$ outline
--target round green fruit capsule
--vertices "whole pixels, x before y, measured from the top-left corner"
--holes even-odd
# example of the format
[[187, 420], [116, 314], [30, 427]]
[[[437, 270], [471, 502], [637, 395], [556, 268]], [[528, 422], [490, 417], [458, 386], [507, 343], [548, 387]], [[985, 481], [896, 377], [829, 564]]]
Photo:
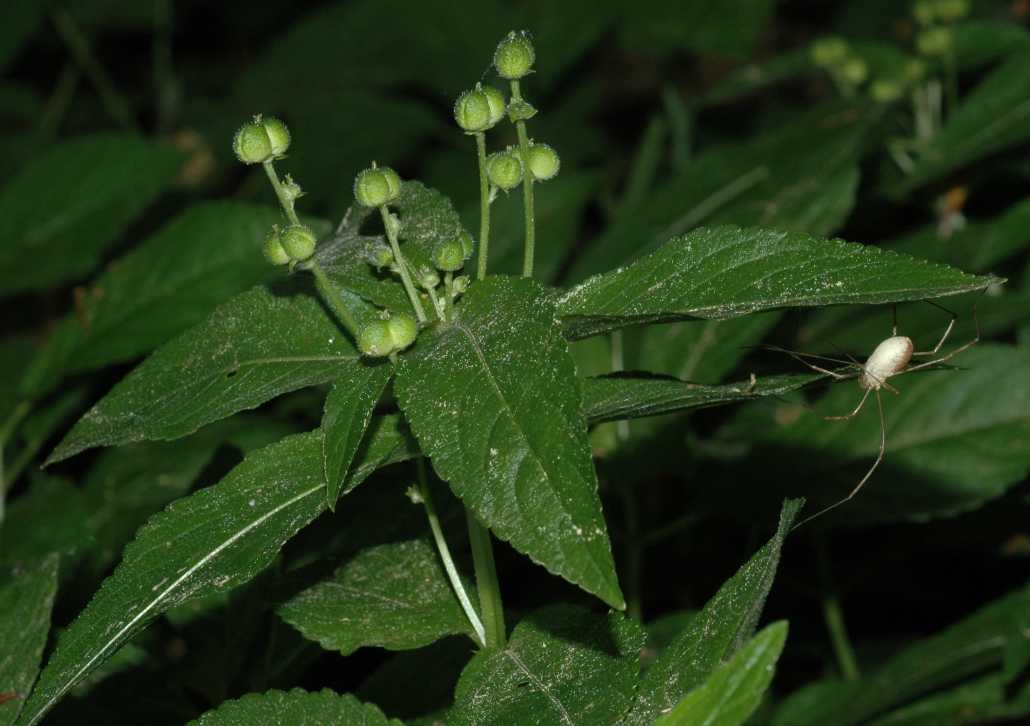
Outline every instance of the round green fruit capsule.
[[454, 117], [457, 124], [465, 131], [471, 133], [481, 132], [491, 127], [497, 121], [492, 121], [491, 107], [489, 98], [479, 87], [462, 93], [458, 98], [454, 107]]
[[871, 85], [869, 91], [871, 98], [878, 103], [890, 103], [901, 97], [904, 91], [904, 85], [897, 80], [887, 79], [877, 79]]
[[261, 122], [269, 139], [272, 154], [277, 157], [284, 155], [289, 148], [291, 139], [290, 133], [287, 127], [280, 119], [273, 117], [262, 118]]
[[245, 164], [263, 163], [273, 157], [272, 142], [258, 116], [257, 120], [244, 124], [237, 132], [233, 141], [233, 149], [238, 159]]
[[445, 272], [455, 272], [463, 267], [465, 260], [465, 256], [462, 243], [459, 237], [439, 244], [434, 252], [433, 263], [436, 268]]
[[494, 126], [505, 117], [507, 104], [503, 95], [498, 89], [488, 85], [481, 85], [477, 84], [477, 89], [481, 91], [485, 97], [488, 103], [490, 111], [490, 127]]
[[560, 160], [558, 155], [552, 147], [543, 143], [534, 143], [529, 147], [527, 155], [528, 167], [534, 178], [539, 181], [545, 181], [553, 178], [558, 174], [560, 167]]
[[845, 39], [835, 36], [829, 36], [817, 40], [810, 46], [810, 55], [814, 63], [820, 67], [827, 68], [839, 65], [847, 58], [849, 51], [849, 45]]
[[494, 66], [501, 77], [510, 80], [519, 80], [531, 71], [535, 58], [535, 51], [527, 33], [511, 31], [498, 45], [494, 57]]
[[278, 227], [272, 227], [266, 237], [263, 244], [263, 252], [266, 258], [271, 264], [279, 266], [288, 264], [291, 260], [291, 258], [284, 248], [280, 240], [280, 231]]
[[946, 27], [934, 27], [923, 31], [916, 37], [916, 46], [919, 53], [923, 55], [932, 57], [945, 55], [951, 50], [953, 40], [951, 29]]
[[369, 322], [360, 330], [358, 337], [358, 347], [362, 354], [369, 357], [384, 357], [390, 354], [394, 349], [393, 338], [388, 320], [377, 319]]
[[395, 201], [400, 194], [401, 182], [399, 177], [394, 170], [389, 167], [380, 167], [374, 166], [360, 172], [357, 176], [354, 185], [354, 195], [357, 202], [361, 205], [367, 207], [377, 207]]
[[491, 184], [505, 191], [513, 189], [522, 181], [523, 173], [522, 162], [517, 152], [511, 150], [503, 152], [497, 152], [488, 156], [486, 164], [487, 175]]
[[970, 10], [970, 4], [969, 0], [938, 0], [936, 10], [938, 19], [946, 23], [953, 23], [966, 17]]
[[407, 348], [415, 341], [418, 331], [417, 323], [412, 316], [403, 313], [399, 313], [392, 316], [387, 322], [388, 327], [394, 349], [399, 351]]
[[868, 67], [863, 59], [856, 57], [851, 57], [839, 68], [840, 77], [846, 83], [854, 86], [858, 86], [865, 82], [868, 76]]
[[293, 261], [303, 261], [311, 257], [314, 253], [316, 245], [316, 238], [313, 232], [308, 227], [301, 225], [291, 225], [283, 230], [280, 235], [280, 242], [283, 248]]

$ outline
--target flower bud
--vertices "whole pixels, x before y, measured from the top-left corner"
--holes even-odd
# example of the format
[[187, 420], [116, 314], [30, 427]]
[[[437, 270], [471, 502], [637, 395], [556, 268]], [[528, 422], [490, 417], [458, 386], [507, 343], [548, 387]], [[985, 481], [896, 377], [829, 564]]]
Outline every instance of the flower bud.
[[517, 80], [530, 73], [535, 59], [535, 51], [527, 33], [511, 31], [498, 45], [494, 57], [494, 66], [501, 77], [510, 80]]
[[390, 354], [394, 349], [393, 338], [388, 320], [376, 319], [367, 323], [359, 332], [357, 341], [359, 349], [363, 355], [370, 357], [384, 357]]
[[466, 260], [472, 256], [474, 249], [474, 243], [472, 237], [467, 231], [463, 229], [458, 238], [462, 247], [463, 255]]
[[361, 205], [367, 207], [377, 207], [395, 201], [400, 194], [401, 182], [399, 177], [394, 170], [389, 167], [378, 167], [373, 164], [373, 166], [360, 172], [356, 177], [354, 185], [354, 195], [357, 202]]
[[435, 289], [440, 282], [440, 277], [436, 271], [427, 267], [423, 267], [418, 272], [418, 279], [419, 285], [425, 289]]
[[835, 36], [829, 36], [816, 40], [810, 47], [810, 56], [816, 65], [823, 68], [829, 68], [839, 65], [847, 58], [849, 51], [849, 45], [845, 39]]
[[465, 131], [471, 133], [481, 132], [491, 127], [496, 122], [492, 120], [491, 106], [488, 96], [478, 87], [475, 89], [463, 92], [458, 98], [454, 107], [454, 118], [458, 125]]
[[970, 10], [970, 4], [969, 0], [938, 0], [936, 9], [937, 17], [941, 22], [948, 23], [954, 23], [966, 17]]
[[438, 244], [434, 252], [433, 263], [437, 269], [447, 272], [455, 272], [463, 267], [465, 260], [465, 256], [462, 243], [459, 237], [451, 240]]
[[387, 322], [387, 324], [394, 350], [399, 351], [406, 349], [415, 341], [418, 331], [417, 323], [412, 316], [404, 313], [399, 313], [392, 316]]
[[262, 118], [261, 123], [269, 139], [272, 155], [276, 157], [282, 157], [290, 147], [291, 137], [287, 127], [280, 119], [273, 117]]
[[288, 264], [291, 260], [291, 258], [284, 248], [280, 240], [280, 231], [277, 226], [273, 226], [267, 234], [263, 244], [263, 251], [266, 258], [271, 264], [278, 266]]
[[916, 37], [916, 46], [918, 51], [921, 55], [933, 57], [946, 55], [951, 49], [953, 40], [951, 29], [946, 27], [933, 27], [923, 31]]
[[505, 191], [513, 189], [522, 181], [523, 173], [522, 162], [517, 152], [509, 149], [508, 151], [492, 153], [487, 159], [486, 164], [487, 175], [491, 184]]
[[256, 116], [254, 121], [246, 123], [237, 131], [233, 141], [233, 149], [238, 159], [245, 164], [263, 163], [273, 157], [272, 144], [267, 132], [260, 120], [260, 116]]
[[551, 179], [558, 174], [560, 167], [560, 158], [551, 146], [543, 143], [534, 143], [528, 149], [527, 156], [528, 168], [535, 180], [544, 181]]
[[378, 270], [389, 267], [394, 263], [394, 259], [391, 248], [385, 244], [379, 243], [369, 246], [365, 251], [365, 259]]
[[455, 294], [462, 294], [466, 292], [470, 283], [470, 277], [464, 275], [457, 277], [453, 280], [452, 287]]
[[902, 96], [904, 92], [904, 87], [902, 83], [897, 80], [891, 79], [877, 79], [871, 85], [869, 90], [871, 98], [878, 103], [890, 103], [896, 100]]
[[316, 238], [313, 232], [308, 227], [301, 225], [291, 225], [282, 231], [279, 238], [283, 248], [292, 260], [303, 261], [311, 257], [314, 253], [316, 245]]
[[868, 76], [868, 68], [866, 62], [860, 58], [856, 57], [850, 57], [839, 69], [840, 78], [846, 83], [853, 86], [858, 86], [865, 82]]

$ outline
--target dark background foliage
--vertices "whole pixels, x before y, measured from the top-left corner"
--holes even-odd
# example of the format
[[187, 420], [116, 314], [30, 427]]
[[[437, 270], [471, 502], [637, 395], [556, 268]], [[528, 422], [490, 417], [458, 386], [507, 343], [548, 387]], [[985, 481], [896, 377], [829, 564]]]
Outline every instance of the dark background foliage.
[[[893, 127], [869, 100], [840, 101], [830, 81], [807, 63], [809, 42], [830, 32], [870, 46], [869, 58], [910, 47], [915, 29], [905, 2], [529, 0], [298, 2], [195, 2], [99, 0], [85, 3], [14, 2], [5, 9], [0, 36], [0, 152], [6, 179], [15, 178], [63, 142], [96, 134], [131, 133], [165, 143], [167, 156], [133, 162], [169, 170], [161, 180], [133, 180], [118, 166], [94, 179], [98, 190], [153, 183], [160, 190], [108, 231], [103, 220], [121, 206], [116, 196], [50, 246], [32, 246], [25, 224], [60, 224], [67, 199], [41, 196], [28, 217], [0, 219], [11, 252], [0, 252], [4, 417], [31, 359], [67, 316], [89, 309], [90, 280], [182, 212], [202, 200], [230, 199], [270, 206], [273, 201], [261, 173], [236, 163], [229, 144], [235, 127], [252, 113], [278, 114], [292, 129], [295, 143], [283, 167], [303, 184], [305, 214], [337, 221], [350, 203], [353, 174], [375, 159], [448, 194], [473, 230], [478, 202], [473, 147], [450, 119], [454, 97], [486, 74], [494, 45], [509, 28], [527, 28], [535, 38], [539, 71], [525, 84], [540, 113], [531, 133], [560, 150], [563, 173], [539, 192], [539, 270], [549, 284], [571, 283], [617, 264], [709, 194], [701, 180], [763, 158], [775, 192], [713, 215], [717, 221], [767, 225], [891, 246], [1010, 279], [1001, 302], [985, 297], [980, 320], [991, 340], [1027, 348], [1029, 300], [1025, 277], [1030, 224], [1003, 218], [1030, 192], [1030, 131], [1014, 132], [1000, 144], [906, 186], [884, 149]], [[887, 459], [855, 504], [829, 523], [857, 526], [801, 529], [789, 539], [764, 619], [789, 619], [790, 635], [773, 687], [777, 698], [838, 670], [826, 624], [839, 605], [863, 670], [1025, 583], [1029, 551], [1026, 470], [1027, 413], [1013, 410], [1009, 427], [979, 448], [982, 458], [1011, 456], [1013, 469], [991, 494], [941, 504], [927, 521], [889, 521], [925, 511], [904, 498], [933, 476], [908, 461]], [[621, 446], [613, 423], [594, 432], [605, 507], [623, 586], [661, 641], [662, 625], [701, 605], [767, 537], [783, 494], [805, 494], [827, 502], [845, 492], [868, 465], [875, 426], [871, 410], [826, 452], [799, 433], [792, 441], [764, 435], [776, 416], [816, 416], [787, 401], [750, 409], [727, 407], [637, 422]], [[122, 657], [145, 666], [110, 677], [92, 689], [87, 712], [112, 723], [177, 722], [257, 686], [251, 670], [214, 665], [222, 657], [282, 659], [287, 668], [260, 683], [355, 691], [386, 701], [385, 674], [413, 666], [385, 651], [367, 648], [347, 657], [321, 652], [289, 653], [302, 645], [286, 625], [246, 619], [263, 586], [260, 580], [209, 610], [162, 619]], [[9, 493], [3, 544], [53, 536], [78, 549], [90, 506], [75, 491], [105, 457], [96, 451], [40, 473], [39, 460], [77, 417], [152, 347], [230, 295], [209, 299], [198, 279], [196, 314], [158, 316], [159, 339], [126, 344], [125, 353], [96, 365], [73, 361], [41, 389], [44, 403], [4, 454], [23, 466]], [[890, 310], [844, 310], [765, 317], [758, 332], [713, 332], [723, 357], [690, 367], [682, 362], [699, 345], [626, 334], [626, 365], [713, 383], [799, 369], [793, 360], [749, 347], [762, 340], [805, 350], [866, 352], [890, 330]], [[957, 79], [963, 97], [1008, 59], [1027, 52], [1026, 2], [976, 2], [975, 16], [988, 30], [969, 39]], [[600, 605], [502, 545], [498, 564], [506, 606], [518, 613], [560, 599]], [[67, 624], [118, 558], [110, 552], [75, 562], [56, 603], [55, 624]], [[317, 425], [322, 392], [309, 389], [266, 405], [263, 441]], [[940, 198], [961, 187], [961, 212], [975, 232], [944, 252], [925, 239], [941, 221]], [[517, 271], [519, 263], [518, 199], [496, 205], [496, 270]], [[193, 489], [214, 482], [240, 460], [238, 450], [214, 436], [213, 455], [192, 473]], [[469, 648], [446, 640], [431, 651], [441, 683], [451, 684]], [[907, 305], [900, 312], [929, 343], [948, 316]], [[436, 697], [432, 682], [418, 682], [392, 715], [416, 714]], [[604, 372], [610, 351], [589, 340], [576, 348], [585, 371]], [[1026, 397], [1026, 365], [999, 377], [1000, 399]], [[938, 372], [923, 404], [939, 418], [950, 414], [932, 395], [956, 379]], [[795, 213], [760, 205], [792, 203], [777, 193], [812, 178], [812, 189], [799, 189]], [[970, 300], [962, 299], [956, 341], [971, 336]], [[139, 477], [167, 455], [156, 446], [140, 453]], [[992, 476], [964, 459], [952, 464], [967, 481]], [[81, 722], [78, 702], [55, 711], [53, 723]], [[832, 401], [841, 413], [859, 392], [850, 382]], [[836, 200], [820, 201], [816, 192], [835, 183], [845, 188]], [[48, 169], [59, 191], [63, 174], [81, 176], [87, 168]], [[298, 553], [320, 536], [317, 526], [287, 550]], [[846, 149], [842, 176], [820, 177]], [[54, 258], [64, 255], [88, 260], [64, 271]], [[1030, 102], [1025, 85], [1006, 108]], [[864, 124], [863, 134], [845, 138], [850, 123]], [[808, 200], [830, 210], [809, 217]]]

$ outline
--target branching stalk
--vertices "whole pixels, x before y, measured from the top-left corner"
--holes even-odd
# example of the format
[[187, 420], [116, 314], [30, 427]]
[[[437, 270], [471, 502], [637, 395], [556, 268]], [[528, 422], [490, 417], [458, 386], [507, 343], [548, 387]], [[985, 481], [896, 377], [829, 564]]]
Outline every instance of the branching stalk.
[[[533, 177], [529, 167], [529, 142], [524, 120], [520, 120], [515, 122], [523, 168], [523, 192], [524, 198], [525, 232], [523, 277], [532, 277], [534, 265], [535, 239], [535, 222], [533, 188]], [[513, 102], [522, 101], [519, 80], [511, 80], [511, 93]]]
[[379, 207], [387, 237], [389, 241], [399, 274], [419, 323], [423, 324], [427, 322], [427, 318], [416, 289], [411, 279], [407, 263], [401, 252], [395, 231], [389, 216], [389, 210], [385, 204]]
[[480, 193], [480, 235], [477, 265], [477, 279], [484, 279], [487, 272], [490, 228], [490, 201], [489, 184], [486, 171], [486, 155], [485, 132], [475, 133], [477, 147]]

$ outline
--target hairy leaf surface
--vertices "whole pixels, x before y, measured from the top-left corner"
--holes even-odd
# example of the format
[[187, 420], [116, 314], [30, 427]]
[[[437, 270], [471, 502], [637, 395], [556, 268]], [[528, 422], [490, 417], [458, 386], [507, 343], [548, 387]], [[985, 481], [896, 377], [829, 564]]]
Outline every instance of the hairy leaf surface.
[[559, 296], [557, 305], [564, 322], [566, 336], [573, 340], [635, 324], [663, 322], [692, 318], [724, 319], [768, 309], [853, 303], [877, 304], [930, 298], [984, 289], [994, 278], [971, 275], [950, 267], [922, 261], [874, 247], [836, 240], [820, 240], [805, 234], [732, 227], [703, 228], [670, 241], [657, 251], [613, 272], [597, 275]]
[[305, 726], [326, 726], [330, 724], [341, 726], [401, 726], [401, 722], [386, 718], [376, 706], [362, 703], [350, 694], [338, 694], [326, 689], [319, 692], [308, 692], [297, 688], [288, 692], [276, 691], [248, 694], [238, 699], [225, 702], [217, 708], [190, 722], [190, 726]]
[[461, 499], [496, 535], [550, 570], [619, 608], [624, 604], [617, 580], [580, 404], [580, 391], [572, 358], [556, 324], [554, 309], [542, 288], [529, 280], [495, 277], [476, 284], [467, 292], [455, 321], [420, 337], [413, 355], [405, 356], [397, 372], [397, 396], [418, 440], [432, 460], [435, 469]]
[[466, 667], [457, 686], [454, 705], [447, 717], [448, 726], [550, 724], [601, 726], [619, 724], [632, 698], [639, 666], [638, 657], [645, 638], [643, 630], [637, 623], [617, 613], [597, 615], [578, 607], [567, 605], [553, 605], [532, 613], [515, 627], [505, 649], [480, 651]]

